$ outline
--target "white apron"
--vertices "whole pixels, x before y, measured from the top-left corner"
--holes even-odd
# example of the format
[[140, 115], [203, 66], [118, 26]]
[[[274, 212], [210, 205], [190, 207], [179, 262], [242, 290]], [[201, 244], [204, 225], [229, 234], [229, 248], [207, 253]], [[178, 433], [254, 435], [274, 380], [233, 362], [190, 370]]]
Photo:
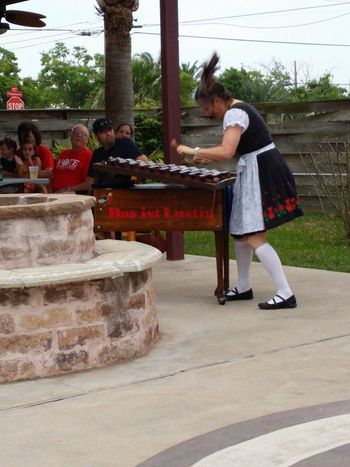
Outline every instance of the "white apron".
[[275, 148], [274, 142], [260, 149], [240, 156], [239, 160], [236, 166], [237, 177], [233, 190], [233, 198], [231, 215], [230, 220], [230, 233], [234, 235], [243, 235], [248, 233], [257, 232], [265, 230], [265, 226], [263, 216], [260, 181], [259, 180], [259, 172], [257, 160], [257, 156], [274, 148]]

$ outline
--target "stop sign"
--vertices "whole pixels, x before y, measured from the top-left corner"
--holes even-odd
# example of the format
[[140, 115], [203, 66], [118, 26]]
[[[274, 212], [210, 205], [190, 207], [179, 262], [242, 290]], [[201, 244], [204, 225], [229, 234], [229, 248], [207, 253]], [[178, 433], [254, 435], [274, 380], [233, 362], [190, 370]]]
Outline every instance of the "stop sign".
[[9, 98], [6, 104], [6, 109], [9, 110], [24, 110], [24, 104], [23, 100], [19, 97], [18, 96], [14, 96]]

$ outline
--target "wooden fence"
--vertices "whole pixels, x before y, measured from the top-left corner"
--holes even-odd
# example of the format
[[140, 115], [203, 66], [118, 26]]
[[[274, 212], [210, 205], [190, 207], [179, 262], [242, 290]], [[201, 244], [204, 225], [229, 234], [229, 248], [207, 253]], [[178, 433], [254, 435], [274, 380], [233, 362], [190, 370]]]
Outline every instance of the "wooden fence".
[[[314, 180], [308, 173], [305, 163], [310, 152], [316, 157], [335, 145], [348, 141], [350, 134], [350, 99], [318, 102], [286, 103], [266, 103], [256, 104], [257, 109], [264, 117], [268, 124], [274, 140], [295, 175], [299, 193], [304, 207], [308, 210], [320, 210], [320, 200]], [[70, 129], [77, 123], [83, 123], [91, 129], [94, 120], [104, 115], [104, 110], [57, 109], [39, 110], [11, 111], [0, 110], [0, 138], [6, 135], [16, 138], [16, 129], [19, 123], [24, 120], [31, 120], [36, 123], [42, 132], [44, 144], [52, 146], [53, 141], [61, 142], [68, 138]], [[198, 107], [182, 108], [182, 142], [194, 146], [213, 146], [221, 140], [222, 134], [222, 126], [220, 122], [203, 117]]]

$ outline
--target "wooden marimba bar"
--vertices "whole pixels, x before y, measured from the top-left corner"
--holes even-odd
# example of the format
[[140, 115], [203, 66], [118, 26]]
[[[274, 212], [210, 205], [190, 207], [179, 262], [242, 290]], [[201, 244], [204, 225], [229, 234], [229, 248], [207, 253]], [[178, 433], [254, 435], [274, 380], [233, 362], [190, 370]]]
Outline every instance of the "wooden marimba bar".
[[213, 231], [215, 235], [217, 278], [217, 286], [214, 292], [220, 304], [225, 304], [224, 290], [229, 287], [229, 240], [227, 215], [228, 211], [226, 191], [226, 187], [232, 184], [234, 179], [232, 173], [172, 164], [160, 164], [119, 158], [110, 158], [107, 164], [103, 163], [94, 164], [94, 168], [98, 175], [104, 172], [117, 174], [121, 174], [155, 180], [163, 183], [154, 184], [150, 183], [136, 185], [130, 188], [95, 189], [94, 194], [97, 200], [97, 205], [95, 211], [95, 222], [97, 229], [113, 231], [143, 231], [147, 230], [170, 231]]

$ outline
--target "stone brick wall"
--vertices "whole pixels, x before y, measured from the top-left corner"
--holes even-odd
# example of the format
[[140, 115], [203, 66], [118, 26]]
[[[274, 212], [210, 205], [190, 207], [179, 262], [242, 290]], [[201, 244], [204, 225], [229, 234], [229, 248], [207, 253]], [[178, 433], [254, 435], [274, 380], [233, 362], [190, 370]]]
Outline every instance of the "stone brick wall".
[[[2, 268], [7, 269], [41, 266], [71, 262], [82, 262], [91, 259], [96, 241], [93, 232], [93, 216], [90, 208], [82, 213], [72, 213], [59, 215], [55, 217], [29, 218], [16, 219], [15, 227], [12, 219], [0, 221], [1, 262]], [[23, 233], [20, 239], [14, 239], [13, 233], [14, 229]]]
[[155, 292], [153, 286], [151, 268], [140, 272], [130, 272], [118, 277], [51, 286], [5, 289], [0, 289], [0, 382], [4, 382], [56, 375], [107, 365], [145, 354], [157, 341], [159, 332], [155, 306]]
[[75, 195], [39, 195], [35, 197], [6, 195], [1, 195], [0, 206], [0, 257], [1, 269], [25, 268], [86, 261], [92, 258], [95, 245], [95, 238], [93, 230], [94, 222], [91, 208], [95, 203], [95, 199], [91, 197]]

